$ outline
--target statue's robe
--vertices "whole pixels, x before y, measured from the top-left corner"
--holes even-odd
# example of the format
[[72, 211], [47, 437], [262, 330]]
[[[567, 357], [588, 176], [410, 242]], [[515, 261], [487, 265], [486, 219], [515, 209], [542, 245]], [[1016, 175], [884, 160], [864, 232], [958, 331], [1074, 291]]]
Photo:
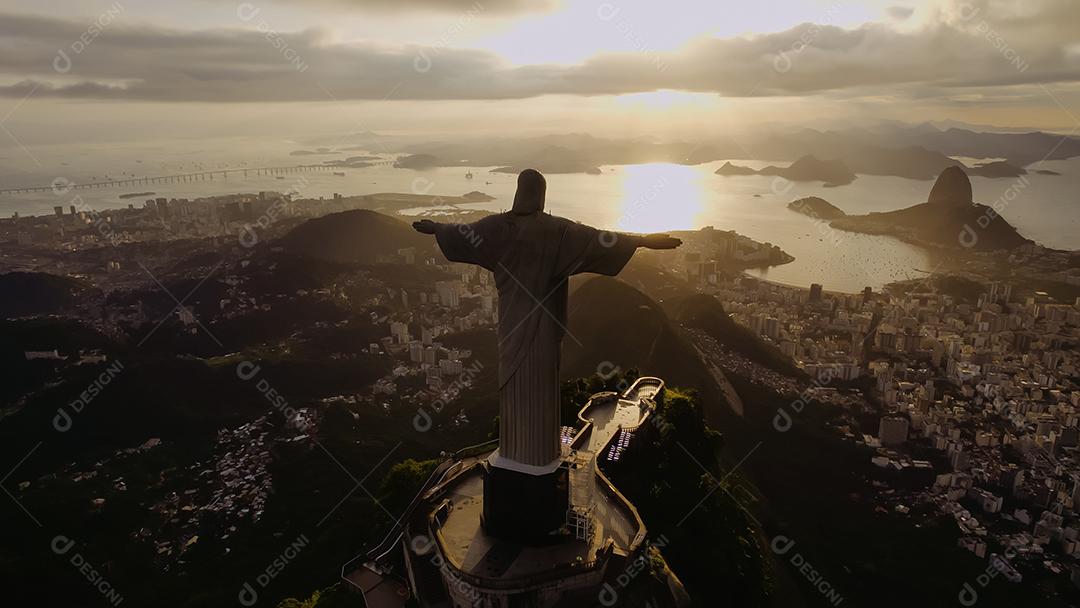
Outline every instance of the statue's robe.
[[499, 296], [499, 325], [500, 444], [498, 451], [499, 460], [509, 459], [529, 470], [533, 467], [550, 468], [560, 456], [559, 365], [561, 341], [566, 331], [569, 276], [580, 273], [617, 274], [631, 258], [636, 248], [633, 238], [597, 229], [540, 212], [523, 215], [510, 212], [489, 216], [471, 224], [440, 224], [435, 232], [438, 243], [447, 260], [480, 265], [493, 273]]

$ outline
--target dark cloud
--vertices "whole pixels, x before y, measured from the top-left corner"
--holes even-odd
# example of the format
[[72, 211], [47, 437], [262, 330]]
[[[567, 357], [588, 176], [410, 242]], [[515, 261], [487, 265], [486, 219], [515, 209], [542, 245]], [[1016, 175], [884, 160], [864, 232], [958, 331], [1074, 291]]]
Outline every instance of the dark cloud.
[[730, 39], [701, 38], [674, 52], [604, 53], [577, 65], [510, 66], [488, 51], [428, 46], [331, 43], [318, 29], [284, 34], [236, 29], [185, 31], [115, 23], [79, 51], [73, 45], [86, 30], [85, 24], [44, 17], [0, 15], [0, 72], [17, 84], [0, 87], [0, 94], [17, 96], [36, 86], [36, 96], [206, 102], [416, 99], [509, 99], [554, 94], [601, 95], [668, 89], [717, 93], [727, 96], [772, 96], [880, 90], [884, 87], [934, 88], [992, 87], [1080, 80], [1080, 63], [1064, 50], [1076, 33], [1061, 22], [1078, 13], [1079, 2], [1048, 2], [1043, 19], [1030, 12], [998, 21], [989, 4], [970, 4], [982, 12], [945, 11], [936, 25], [905, 33], [882, 23], [850, 29], [806, 23], [782, 32]]
[[886, 13], [892, 18], [899, 21], [905, 20], [911, 17], [915, 10], [913, 7], [896, 6], [891, 6], [886, 9]]
[[303, 0], [272, 0], [280, 4], [293, 4], [306, 7], [320, 5], [338, 9], [349, 9], [360, 11], [378, 13], [404, 13], [427, 12], [485, 14], [498, 15], [517, 14], [548, 11], [558, 7], [558, 0]]

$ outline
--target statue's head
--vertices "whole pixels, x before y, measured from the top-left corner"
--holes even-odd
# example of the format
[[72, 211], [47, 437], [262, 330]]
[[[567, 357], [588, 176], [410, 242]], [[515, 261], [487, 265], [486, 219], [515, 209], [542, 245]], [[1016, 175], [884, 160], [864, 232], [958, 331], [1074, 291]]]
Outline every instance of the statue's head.
[[543, 211], [545, 206], [546, 188], [546, 181], [541, 173], [533, 169], [526, 169], [519, 174], [517, 190], [515, 195], [512, 212], [516, 214], [525, 215]]

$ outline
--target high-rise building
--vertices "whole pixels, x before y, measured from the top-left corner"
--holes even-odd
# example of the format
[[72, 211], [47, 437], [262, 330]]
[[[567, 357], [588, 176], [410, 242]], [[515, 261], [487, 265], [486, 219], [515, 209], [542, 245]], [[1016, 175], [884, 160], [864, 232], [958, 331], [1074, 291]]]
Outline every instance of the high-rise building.
[[463, 366], [460, 360], [444, 359], [439, 362], [439, 369], [443, 375], [452, 376], [461, 374], [463, 370]]
[[457, 308], [460, 303], [460, 297], [459, 293], [461, 285], [461, 281], [440, 281], [436, 283], [436, 291], [438, 295], [440, 304], [450, 308]]
[[906, 353], [914, 353], [919, 350], [921, 338], [918, 334], [909, 330], [905, 330], [905, 331], [900, 338], [901, 344], [901, 350]]
[[774, 340], [779, 338], [780, 330], [780, 321], [774, 317], [767, 317], [764, 322], [764, 335]]
[[879, 431], [878, 436], [883, 446], [892, 446], [901, 445], [906, 442], [909, 428], [909, 421], [906, 417], [900, 416], [886, 416], [881, 418], [879, 425]]
[[392, 322], [390, 325], [390, 334], [398, 344], [404, 344], [409, 342], [409, 334], [408, 325], [403, 322]]
[[890, 326], [886, 327], [880, 327], [877, 332], [878, 345], [881, 350], [888, 351], [895, 351], [897, 344], [897, 336], [895, 328]]
[[996, 281], [989, 284], [988, 297], [989, 303], [1008, 303], [1011, 297], [1012, 285], [1010, 284], [1004, 284]]

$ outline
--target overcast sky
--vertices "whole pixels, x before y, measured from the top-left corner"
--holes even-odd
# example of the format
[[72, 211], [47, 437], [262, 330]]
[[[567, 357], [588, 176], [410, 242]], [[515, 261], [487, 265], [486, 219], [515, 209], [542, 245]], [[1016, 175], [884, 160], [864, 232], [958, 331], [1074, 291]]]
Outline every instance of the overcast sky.
[[[0, 117], [6, 130], [31, 143], [126, 134], [154, 136], [224, 134], [248, 135], [269, 129], [282, 136], [339, 130], [361, 122], [370, 129], [410, 133], [500, 130], [512, 126], [531, 131], [597, 130], [678, 136], [782, 122], [815, 127], [870, 120], [960, 120], [973, 123], [1070, 131], [1080, 115], [1080, 0], [827, 0], [679, 1], [393, 0], [198, 0], [183, 2], [148, 0], [6, 0], [0, 19]], [[0, 147], [11, 144], [0, 130]]]

